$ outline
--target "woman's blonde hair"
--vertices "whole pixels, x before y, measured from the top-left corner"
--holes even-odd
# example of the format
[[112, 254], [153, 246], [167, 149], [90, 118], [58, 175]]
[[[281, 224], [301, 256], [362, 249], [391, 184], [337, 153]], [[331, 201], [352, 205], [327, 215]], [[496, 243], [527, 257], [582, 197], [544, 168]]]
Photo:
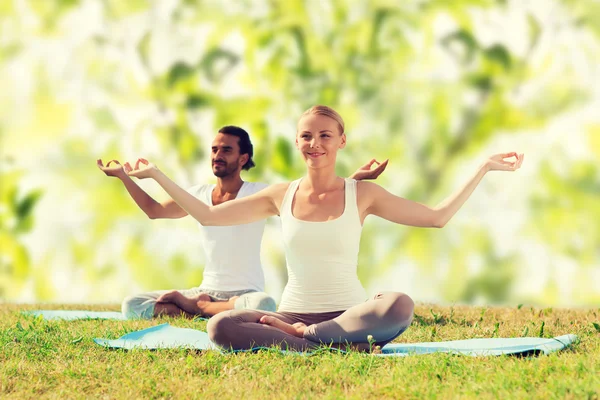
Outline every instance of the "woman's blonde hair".
[[327, 106], [321, 105], [317, 105], [311, 107], [302, 114], [302, 117], [308, 115], [323, 115], [333, 119], [338, 123], [339, 131], [340, 129], [340, 134], [344, 134], [344, 122], [340, 114], [331, 108]]

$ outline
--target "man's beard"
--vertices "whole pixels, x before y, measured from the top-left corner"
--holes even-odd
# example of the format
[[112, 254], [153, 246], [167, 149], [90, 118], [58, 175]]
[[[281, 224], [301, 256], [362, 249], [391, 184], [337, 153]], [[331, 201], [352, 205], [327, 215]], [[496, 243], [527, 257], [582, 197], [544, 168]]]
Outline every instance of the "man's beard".
[[213, 173], [216, 177], [223, 178], [227, 177], [234, 174], [236, 172], [237, 168], [237, 160], [235, 161], [236, 162], [219, 164], [220, 168], [219, 170], [214, 170], [215, 163], [213, 163]]

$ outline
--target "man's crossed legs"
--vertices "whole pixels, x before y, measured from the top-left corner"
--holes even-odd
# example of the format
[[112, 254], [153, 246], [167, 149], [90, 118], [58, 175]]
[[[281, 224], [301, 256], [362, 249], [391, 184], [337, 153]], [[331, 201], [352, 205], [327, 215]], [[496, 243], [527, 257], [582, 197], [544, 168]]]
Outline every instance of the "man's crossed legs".
[[198, 316], [210, 317], [224, 311], [236, 309], [253, 309], [265, 311], [276, 311], [276, 303], [267, 293], [251, 290], [229, 291], [217, 291], [198, 288], [183, 290], [163, 290], [144, 293], [126, 297], [122, 304], [122, 314], [129, 319], [151, 319], [160, 315], [179, 316], [183, 315], [189, 318]]

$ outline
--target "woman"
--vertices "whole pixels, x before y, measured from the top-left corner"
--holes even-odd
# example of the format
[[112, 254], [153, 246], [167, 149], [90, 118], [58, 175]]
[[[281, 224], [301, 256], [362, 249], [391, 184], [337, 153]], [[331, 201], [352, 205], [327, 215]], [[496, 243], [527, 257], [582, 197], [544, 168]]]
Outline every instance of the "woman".
[[[156, 180], [178, 204], [203, 225], [229, 225], [249, 223], [275, 215], [280, 215], [289, 278], [277, 313], [252, 310], [235, 310], [219, 314], [210, 320], [207, 327], [210, 338], [220, 346], [237, 350], [265, 346], [280, 345], [292, 350], [308, 350], [323, 344], [351, 345], [362, 350], [385, 345], [406, 330], [412, 321], [414, 304], [407, 294], [390, 292], [380, 293], [369, 301], [356, 273], [361, 230], [365, 218], [372, 214], [399, 224], [421, 227], [443, 227], [466, 201], [486, 172], [493, 170], [514, 171], [521, 166], [523, 155], [515, 153], [498, 154], [488, 159], [462, 189], [434, 209], [393, 195], [374, 183], [340, 178], [335, 173], [336, 153], [346, 145], [343, 120], [337, 112], [326, 106], [315, 106], [306, 111], [298, 122], [296, 145], [306, 163], [308, 175], [293, 182], [273, 185], [253, 195], [212, 207], [207, 206], [178, 186], [147, 160], [140, 159], [129, 174], [141, 178], [151, 177]], [[513, 163], [504, 159], [516, 157]]]

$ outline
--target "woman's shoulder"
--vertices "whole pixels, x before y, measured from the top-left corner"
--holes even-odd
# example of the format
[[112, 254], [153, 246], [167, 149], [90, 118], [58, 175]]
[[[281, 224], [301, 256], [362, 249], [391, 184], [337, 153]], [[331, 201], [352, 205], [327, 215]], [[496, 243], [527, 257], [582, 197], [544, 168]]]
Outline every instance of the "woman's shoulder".
[[291, 182], [284, 182], [272, 184], [262, 190], [273, 196], [284, 195], [290, 186], [290, 185], [294, 183], [295, 181]]
[[376, 184], [376, 183], [363, 180], [359, 180], [361, 181], [356, 181], [356, 185], [358, 193], [371, 193], [379, 191], [383, 189], [380, 185]]
[[283, 190], [287, 190], [292, 183], [297, 182], [295, 181], [290, 181], [286, 182], [276, 183], [269, 186], [274, 190], [278, 191]]
[[357, 196], [358, 200], [364, 200], [369, 204], [379, 198], [385, 197], [388, 191], [381, 186], [373, 182], [366, 181], [362, 180], [363, 181], [357, 181], [357, 190], [356, 188]]
[[[271, 198], [278, 210], [281, 210], [282, 205], [290, 187], [295, 181], [291, 182], [285, 182], [273, 184], [268, 187], [265, 191], [270, 198]], [[278, 215], [280, 214], [278, 211]]]

